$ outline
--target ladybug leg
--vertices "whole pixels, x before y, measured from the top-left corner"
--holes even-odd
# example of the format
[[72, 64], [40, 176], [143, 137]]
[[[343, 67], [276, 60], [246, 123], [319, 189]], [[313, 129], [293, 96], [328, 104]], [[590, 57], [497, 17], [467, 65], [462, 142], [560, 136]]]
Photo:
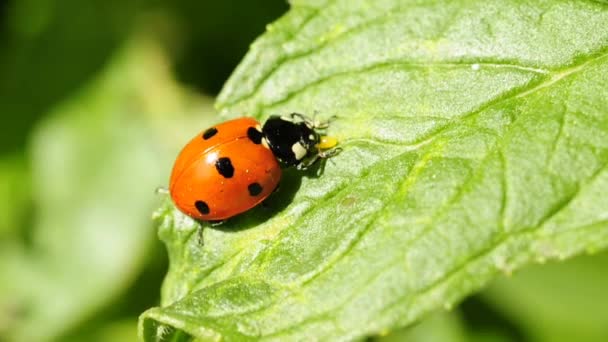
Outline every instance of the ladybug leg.
[[299, 163], [296, 167], [297, 170], [305, 170], [307, 169], [319, 160], [319, 155], [318, 153], [306, 159]]
[[320, 151], [318, 154], [318, 159], [327, 160], [331, 161], [330, 157], [331, 158], [337, 155], [342, 152], [343, 149], [340, 147], [335, 147], [333, 148], [328, 150]]
[[315, 122], [308, 117], [302, 114], [294, 112], [294, 113], [289, 114], [289, 118], [290, 118], [292, 122], [296, 122], [300, 121], [306, 123], [307, 125], [311, 125]]
[[322, 159], [327, 159], [335, 156], [342, 152], [343, 149], [340, 147], [335, 147], [328, 150], [322, 151], [318, 153], [318, 157]]
[[198, 243], [201, 247], [202, 246], [204, 245], [204, 241], [203, 232], [204, 228], [203, 227], [199, 227], [198, 230], [198, 235], [197, 233], [198, 239]]
[[334, 115], [323, 121], [318, 120], [314, 120], [312, 124], [313, 124], [313, 128], [318, 129], [325, 129], [329, 127], [331, 122], [337, 119], [338, 117], [335, 115]]
[[316, 113], [316, 110], [312, 118], [309, 117], [299, 113], [291, 113], [289, 116], [292, 122], [301, 122], [305, 123], [308, 127], [313, 128], [323, 128], [323, 126], [327, 127], [328, 126], [324, 123], [325, 122], [321, 123], [316, 120], [317, 111]]
[[311, 122], [313, 128], [323, 130], [328, 128], [332, 122], [338, 118], [336, 115], [332, 115], [332, 116], [325, 120], [316, 120], [316, 114], [315, 112], [315, 116]]
[[213, 221], [208, 221], [212, 227], [216, 227], [221, 225], [225, 223], [227, 221], [225, 220], [217, 220]]
[[328, 128], [331, 122], [338, 118], [334, 115], [329, 118], [329, 119], [321, 121], [316, 119], [318, 112], [319, 111], [315, 111], [313, 117], [311, 118], [302, 114], [298, 113], [293, 113], [289, 114], [289, 118], [294, 122], [299, 121], [304, 122], [308, 126], [315, 129], [324, 129]]
[[299, 170], [305, 170], [316, 163], [318, 161], [322, 159], [328, 159], [337, 155], [344, 150], [340, 147], [336, 147], [323, 151], [319, 151], [315, 154], [304, 160], [299, 164], [295, 167]]
[[[204, 244], [204, 239], [203, 234], [204, 230], [204, 226], [200, 226], [198, 230], [198, 244], [201, 246], [205, 245]], [[225, 220], [217, 220], [215, 221], [207, 221], [211, 227], [216, 227], [221, 225], [227, 221]]]

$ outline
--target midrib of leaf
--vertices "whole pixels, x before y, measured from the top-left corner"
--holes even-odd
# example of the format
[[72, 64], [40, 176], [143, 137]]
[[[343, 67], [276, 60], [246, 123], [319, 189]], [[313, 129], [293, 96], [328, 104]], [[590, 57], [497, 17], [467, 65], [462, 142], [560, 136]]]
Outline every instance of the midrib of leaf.
[[[438, 63], [418, 63], [398, 60], [400, 61], [389, 61], [375, 64], [358, 69], [338, 72], [318, 79], [313, 82], [286, 94], [282, 99], [265, 104], [269, 108], [286, 103], [303, 91], [339, 77], [351, 76], [357, 74], [363, 74], [372, 71], [389, 67], [400, 67], [404, 69], [414, 69], [418, 68], [422, 69], [429, 68], [443, 68], [445, 69], [470, 68], [475, 65], [482, 67], [510, 69], [536, 73], [540, 76], [549, 74], [546, 70], [505, 63], [503, 64], [487, 62]], [[237, 103], [247, 101], [248, 96]], [[256, 93], [251, 93], [252, 98]]]
[[548, 74], [548, 78], [539, 84], [535, 86], [528, 88], [515, 96], [519, 98], [524, 97], [534, 92], [539, 90], [550, 86], [571, 75], [575, 74], [582, 71], [587, 67], [594, 63], [599, 62], [603, 59], [608, 58], [608, 49], [604, 50], [606, 51], [601, 51], [595, 55], [591, 55], [588, 59], [583, 59], [577, 63], [569, 67], [553, 71]]
[[[405, 68], [462, 68], [469, 69], [474, 66], [496, 68], [502, 68], [525, 71], [538, 74], [539, 78], [529, 84], [518, 89], [513, 89], [498, 97], [493, 101], [483, 104], [477, 109], [468, 114], [472, 115], [501, 102], [515, 97], [520, 98], [543, 88], [549, 87], [564, 78], [583, 70], [587, 66], [608, 56], [607, 51], [602, 51], [586, 58], [581, 59], [575, 64], [565, 68], [554, 70], [548, 70], [514, 64], [504, 63], [476, 61], [466, 61], [458, 63], [417, 63], [405, 61], [392, 61], [375, 64], [358, 69], [344, 71], [332, 74], [317, 80], [289, 93], [281, 99], [264, 105], [269, 108], [283, 104], [307, 89], [328, 81], [332, 79], [361, 73], [361, 74], [382, 68], [398, 66]], [[225, 104], [225, 106], [236, 106], [238, 103], [246, 101], [253, 97], [261, 86], [266, 78], [264, 78], [255, 88], [254, 92], [240, 99], [233, 104]], [[465, 112], [465, 115], [454, 120], [455, 124], [459, 124], [458, 120], [464, 119], [468, 116]], [[275, 69], [268, 74], [268, 78], [273, 73]], [[403, 118], [401, 115], [396, 118]], [[447, 125], [446, 129], [451, 126]]]

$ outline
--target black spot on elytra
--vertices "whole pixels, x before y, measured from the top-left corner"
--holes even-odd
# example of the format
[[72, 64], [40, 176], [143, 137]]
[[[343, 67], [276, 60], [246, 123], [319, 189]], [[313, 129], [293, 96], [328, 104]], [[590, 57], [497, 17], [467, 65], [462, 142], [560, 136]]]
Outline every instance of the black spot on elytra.
[[195, 206], [196, 208], [201, 214], [206, 215], [210, 213], [210, 211], [209, 207], [206, 202], [198, 200], [198, 201], [195, 202]]
[[252, 196], [256, 196], [260, 194], [261, 193], [263, 189], [261, 185], [259, 183], [255, 182], [250, 184], [249, 183], [248, 188], [249, 194]]
[[234, 168], [229, 157], [222, 157], [217, 160], [215, 164], [216, 168], [220, 175], [221, 175], [225, 178], [229, 178], [233, 177], [234, 173]]
[[262, 140], [262, 133], [255, 128], [253, 127], [249, 127], [247, 131], [247, 135], [250, 140], [254, 143], [256, 144], [260, 144]]
[[203, 134], [202, 136], [204, 140], [207, 140], [214, 136], [219, 131], [214, 127], [207, 129]]

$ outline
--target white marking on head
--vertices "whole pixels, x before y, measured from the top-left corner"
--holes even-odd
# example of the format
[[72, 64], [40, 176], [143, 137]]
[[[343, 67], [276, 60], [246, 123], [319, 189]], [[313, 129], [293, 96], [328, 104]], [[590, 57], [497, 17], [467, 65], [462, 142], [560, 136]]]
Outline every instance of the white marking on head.
[[307, 150], [298, 142], [292, 145], [292, 150], [295, 156], [296, 160], [301, 160], [306, 156], [307, 152]]
[[262, 138], [262, 141], [261, 142], [264, 147], [268, 149], [270, 149], [268, 142], [266, 139], [267, 138]]
[[315, 136], [312, 134], [309, 135], [309, 140], [313, 141], [314, 139], [315, 141]]

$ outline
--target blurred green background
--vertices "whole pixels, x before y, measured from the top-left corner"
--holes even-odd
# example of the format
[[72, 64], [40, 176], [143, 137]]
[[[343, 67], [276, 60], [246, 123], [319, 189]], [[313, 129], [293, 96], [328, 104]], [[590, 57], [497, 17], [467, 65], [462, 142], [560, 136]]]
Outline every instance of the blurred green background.
[[[266, 25], [289, 9], [285, 0], [173, 1], [24, 0], [0, 2], [0, 110], [3, 119], [0, 140], [0, 341], [135, 341], [138, 314], [159, 303], [159, 290], [167, 265], [164, 248], [156, 239], [152, 213], [161, 198], [153, 190], [166, 184], [172, 161], [182, 144], [210, 122], [216, 121], [212, 100], [255, 38], [263, 32]], [[436, 314], [410, 330], [394, 332], [370, 340], [419, 341], [593, 341], [608, 341], [608, 273], [608, 254], [581, 257], [564, 263], [531, 267], [510, 278], [500, 280], [483, 293], [466, 300], [460, 307]]]

